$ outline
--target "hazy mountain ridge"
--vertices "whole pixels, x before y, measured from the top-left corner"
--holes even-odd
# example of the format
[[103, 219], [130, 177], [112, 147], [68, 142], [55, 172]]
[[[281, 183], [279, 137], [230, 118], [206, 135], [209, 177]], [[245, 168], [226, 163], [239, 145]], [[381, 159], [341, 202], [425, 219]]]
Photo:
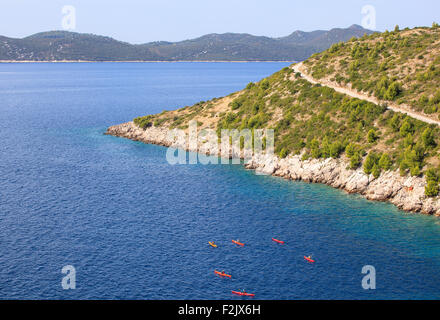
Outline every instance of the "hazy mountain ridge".
[[314, 53], [321, 51], [340, 41], [345, 41], [353, 37], [360, 37], [374, 32], [354, 25], [346, 29], [337, 28], [327, 31], [321, 30], [309, 32], [297, 31], [286, 37], [274, 38], [235, 33], [209, 34], [193, 39], [176, 42], [158, 41], [142, 44], [131, 44], [108, 37], [90, 34], [83, 34], [65, 31], [58, 31], [42, 32], [20, 39], [0, 36], [0, 60], [13, 61], [51, 61], [74, 60], [99, 61], [177, 61], [181, 60], [200, 61], [218, 60], [223, 61], [269, 61], [273, 60], [284, 61], [295, 61], [305, 59]]
[[[405, 190], [397, 202], [404, 207], [408, 202], [413, 204], [409, 210], [440, 213], [440, 139], [440, 128], [438, 124], [421, 120], [395, 108], [389, 108], [387, 103], [378, 103], [339, 92], [324, 82], [318, 84], [310, 81], [295, 69], [302, 64], [315, 79], [329, 79], [330, 83], [336, 82], [361, 91], [379, 95], [397, 103], [405, 104], [415, 100], [414, 111], [426, 110], [432, 118], [438, 119], [440, 104], [439, 76], [440, 72], [440, 25], [434, 24], [432, 28], [422, 27], [375, 34], [333, 45], [330, 49], [315, 55], [301, 63], [292, 65], [256, 83], [250, 83], [242, 90], [225, 97], [202, 102], [173, 111], [167, 111], [134, 119], [133, 124], [141, 128], [163, 128], [188, 130], [190, 120], [195, 120], [201, 129], [212, 129], [219, 133], [224, 129], [233, 130], [271, 128], [275, 133], [275, 151], [280, 159], [296, 156], [305, 161], [312, 160], [327, 161], [331, 158], [340, 160], [367, 184], [391, 172], [396, 182], [402, 177], [408, 178], [401, 186]], [[394, 189], [386, 186], [371, 198], [388, 201], [396, 194]], [[416, 182], [422, 175], [426, 181]]]

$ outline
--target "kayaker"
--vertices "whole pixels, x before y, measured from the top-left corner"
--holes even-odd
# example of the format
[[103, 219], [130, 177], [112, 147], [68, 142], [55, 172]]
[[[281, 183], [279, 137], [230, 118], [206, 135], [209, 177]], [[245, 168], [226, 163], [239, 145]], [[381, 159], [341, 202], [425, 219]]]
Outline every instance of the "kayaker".
[[308, 259], [312, 259], [312, 256], [310, 255], [309, 254]]

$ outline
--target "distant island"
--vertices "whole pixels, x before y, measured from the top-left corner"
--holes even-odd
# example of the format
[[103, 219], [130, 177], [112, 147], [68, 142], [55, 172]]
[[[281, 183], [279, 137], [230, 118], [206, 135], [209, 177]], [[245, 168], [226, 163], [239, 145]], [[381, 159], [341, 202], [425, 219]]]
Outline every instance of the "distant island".
[[[275, 154], [254, 154], [251, 160], [246, 164], [247, 168], [293, 180], [324, 183], [354, 193], [359, 193], [372, 200], [389, 201], [404, 210], [440, 216], [440, 88], [440, 59], [438, 54], [440, 45], [440, 26], [435, 22], [431, 28], [423, 27], [401, 30], [397, 25], [394, 31], [367, 35], [332, 45], [329, 49], [313, 55], [303, 62], [287, 67], [257, 83], [250, 83], [242, 90], [221, 98], [216, 98], [172, 111], [139, 117], [130, 122], [108, 128], [107, 134], [155, 144], [169, 146], [176, 143], [165, 134], [171, 129], [187, 130], [191, 120], [196, 122], [199, 129], [211, 129], [215, 134], [212, 140], [204, 139], [191, 146], [184, 141], [178, 146], [183, 149], [216, 155], [222, 154], [216, 143], [221, 129], [275, 129]], [[241, 157], [243, 152], [241, 144], [233, 150], [234, 157]]]
[[177, 42], [160, 41], [142, 44], [132, 44], [116, 40], [109, 37], [64, 31], [54, 31], [38, 33], [21, 39], [0, 36], [0, 61], [10, 62], [14, 61], [31, 62], [48, 61], [53, 62], [60, 61], [302, 61], [315, 53], [320, 52], [339, 42], [346, 41], [354, 37], [361, 37], [366, 34], [371, 35], [373, 31], [365, 29], [358, 25], [353, 25], [347, 28], [335, 28], [328, 31], [320, 30], [310, 32], [296, 31], [286, 37], [274, 38], [235, 33], [215, 34], [210, 34], [194, 39]]

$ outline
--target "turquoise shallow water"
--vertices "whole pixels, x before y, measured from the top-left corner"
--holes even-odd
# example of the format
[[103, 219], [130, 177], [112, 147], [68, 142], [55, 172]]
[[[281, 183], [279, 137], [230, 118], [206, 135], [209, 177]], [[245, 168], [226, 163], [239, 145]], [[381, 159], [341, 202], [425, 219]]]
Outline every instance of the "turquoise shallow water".
[[[285, 63], [98, 63], [94, 64], [0, 64], [0, 224], [0, 298], [5, 299], [232, 299], [230, 291], [244, 288], [261, 299], [437, 299], [440, 295], [440, 219], [402, 212], [389, 204], [372, 202], [323, 185], [287, 181], [274, 177], [256, 175], [239, 165], [169, 165], [165, 160], [166, 148], [103, 135], [108, 126], [130, 120], [136, 116], [193, 104], [198, 101], [225, 95], [284, 67]], [[361, 270], [364, 265], [374, 265], [377, 275], [377, 290], [363, 291]], [[76, 290], [63, 290], [61, 268], [68, 264], [75, 266], [77, 273]], [[221, 279], [213, 275], [213, 269], [223, 269], [232, 274], [233, 279]], [[244, 248], [235, 247], [230, 241], [236, 237], [246, 243]], [[315, 265], [306, 263], [302, 257], [311, 253], [316, 261]], [[287, 245], [277, 245], [271, 241], [272, 236], [285, 240]], [[220, 246], [215, 250], [208, 245], [209, 240], [215, 240]]]

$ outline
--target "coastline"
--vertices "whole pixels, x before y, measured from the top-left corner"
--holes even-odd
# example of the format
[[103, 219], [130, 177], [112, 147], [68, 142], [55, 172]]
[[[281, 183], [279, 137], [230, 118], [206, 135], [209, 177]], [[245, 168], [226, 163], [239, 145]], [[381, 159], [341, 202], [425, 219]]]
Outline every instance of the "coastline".
[[[263, 155], [254, 155], [245, 165], [245, 169], [252, 169], [259, 173], [281, 177], [285, 179], [326, 184], [335, 188], [342, 189], [349, 193], [357, 193], [369, 200], [389, 202], [405, 211], [440, 216], [440, 198], [427, 198], [424, 193], [426, 182], [424, 178], [407, 176], [401, 177], [398, 171], [386, 171], [377, 179], [370, 175], [366, 175], [361, 168], [355, 170], [349, 169], [347, 161], [343, 158], [335, 159], [331, 158], [323, 159], [302, 160], [300, 155], [291, 156], [281, 159], [275, 155]], [[144, 130], [138, 127], [132, 121], [122, 124], [109, 127], [105, 134], [141, 142], [169, 147], [176, 142], [168, 138], [167, 134], [169, 130], [164, 127], [151, 127]], [[182, 142], [176, 147], [189, 151], [220, 156], [219, 148], [203, 142], [195, 146], [189, 147], [186, 142]], [[231, 150], [231, 157], [242, 157], [240, 150]]]

